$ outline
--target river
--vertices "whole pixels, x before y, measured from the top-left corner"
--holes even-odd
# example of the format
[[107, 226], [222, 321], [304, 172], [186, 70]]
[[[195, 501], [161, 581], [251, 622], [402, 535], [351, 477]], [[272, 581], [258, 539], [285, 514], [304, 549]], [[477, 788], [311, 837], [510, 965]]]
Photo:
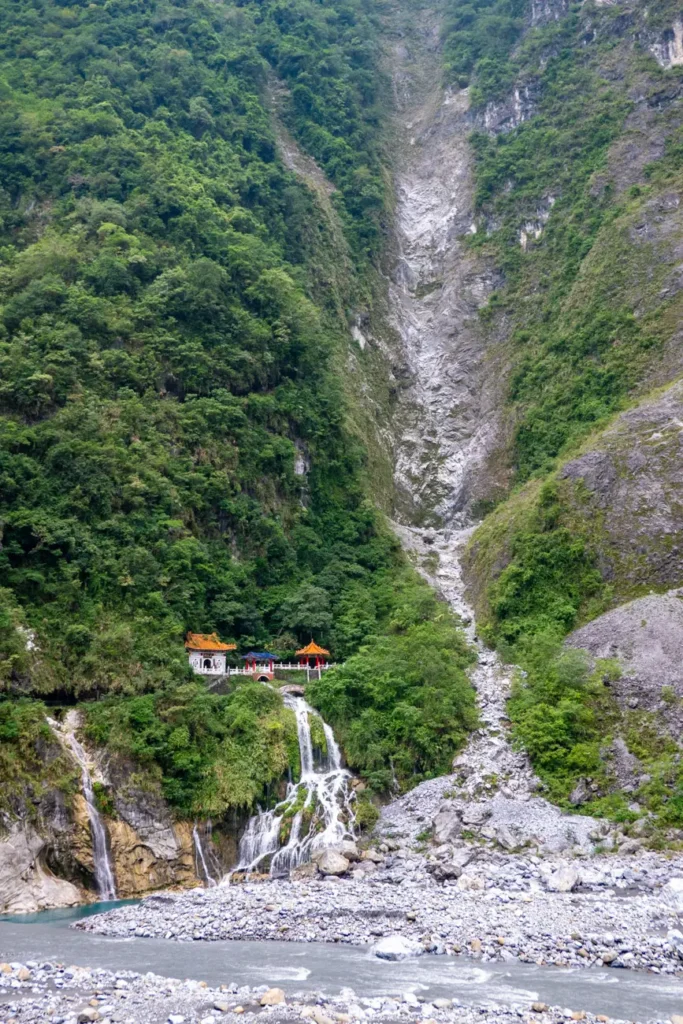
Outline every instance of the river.
[[288, 993], [320, 992], [333, 996], [349, 985], [361, 996], [396, 995], [410, 990], [427, 998], [457, 998], [464, 1003], [525, 1004], [536, 1000], [622, 1019], [643, 1020], [667, 1017], [683, 1009], [683, 981], [674, 978], [622, 970], [589, 968], [572, 970], [511, 963], [480, 963], [464, 957], [428, 956], [392, 964], [375, 958], [366, 948], [332, 944], [241, 941], [182, 943], [160, 939], [115, 939], [74, 930], [68, 926], [79, 917], [118, 905], [98, 903], [89, 907], [0, 919], [0, 959], [15, 961], [50, 961], [116, 970], [149, 971], [162, 976], [203, 980], [212, 985], [234, 982], [239, 985], [278, 985]]

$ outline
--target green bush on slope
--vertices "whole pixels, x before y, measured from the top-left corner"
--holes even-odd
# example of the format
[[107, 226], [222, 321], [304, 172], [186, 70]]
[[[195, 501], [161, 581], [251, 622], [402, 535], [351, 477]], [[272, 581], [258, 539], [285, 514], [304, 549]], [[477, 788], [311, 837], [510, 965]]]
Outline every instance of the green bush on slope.
[[[604, 598], [604, 584], [595, 564], [595, 550], [586, 531], [581, 531], [567, 518], [560, 486], [550, 479], [530, 501], [520, 503], [521, 512], [512, 520], [507, 565], [488, 587], [487, 598], [489, 619], [483, 626], [486, 637], [499, 646], [513, 649], [517, 657], [523, 657], [528, 646], [533, 648], [535, 636], [545, 636], [560, 639], [576, 626], [580, 614], [591, 600], [594, 609]], [[496, 520], [506, 523], [508, 509], [502, 509], [482, 530], [475, 543], [496, 548]]]
[[437, 601], [430, 589], [410, 576], [405, 579], [392, 606], [386, 634], [368, 637], [358, 653], [349, 658], [343, 667], [327, 672], [307, 689], [307, 696], [336, 729], [351, 767], [360, 772], [377, 792], [403, 788], [432, 776], [449, 772], [453, 757], [477, 722], [474, 692], [464, 670], [475, 658], [449, 610]]
[[528, 6], [527, 0], [450, 0], [446, 7], [443, 31], [445, 74], [464, 88], [474, 76], [478, 99], [490, 99], [504, 94], [514, 82], [514, 70], [509, 59], [511, 48], [521, 35]]
[[289, 769], [296, 779], [300, 771], [296, 724], [293, 712], [284, 708], [278, 694], [260, 684], [247, 682], [225, 697], [208, 693], [201, 682], [191, 682], [163, 692], [122, 699], [113, 697], [86, 705], [86, 735], [95, 744], [105, 746], [113, 754], [131, 758], [141, 769], [160, 781], [165, 798], [179, 814], [189, 817], [198, 815], [218, 817], [230, 809], [251, 807], [269, 793], [277, 795], [277, 785]]

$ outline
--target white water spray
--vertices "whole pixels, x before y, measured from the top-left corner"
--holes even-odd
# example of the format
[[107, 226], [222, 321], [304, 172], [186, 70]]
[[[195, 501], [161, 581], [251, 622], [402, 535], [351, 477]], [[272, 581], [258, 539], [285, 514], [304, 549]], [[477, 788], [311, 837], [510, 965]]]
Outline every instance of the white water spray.
[[110, 901], [116, 899], [116, 887], [110, 859], [105, 828], [96, 805], [93, 781], [88, 758], [84, 748], [76, 738], [75, 731], [79, 723], [77, 712], [70, 711], [66, 716], [63, 725], [49, 718], [49, 725], [62, 741], [67, 745], [81, 769], [82, 792], [87, 806], [92, 839], [94, 871], [99, 896], [102, 901]]
[[195, 850], [195, 868], [196, 872], [199, 877], [203, 876], [207, 886], [212, 887], [217, 884], [217, 880], [211, 875], [199, 832], [195, 823], [193, 827], [192, 833]]
[[[329, 725], [321, 720], [327, 744], [327, 755], [324, 763], [316, 767], [310, 726], [310, 715], [321, 717], [300, 697], [283, 693], [284, 704], [293, 711], [296, 717], [301, 766], [301, 777], [299, 783], [289, 783], [284, 800], [271, 810], [261, 811], [250, 820], [239, 846], [239, 863], [232, 873], [258, 871], [265, 867], [265, 861], [270, 857], [270, 875], [282, 874], [309, 860], [313, 852], [354, 838], [354, 822], [349, 785], [350, 773], [342, 767], [341, 752]], [[282, 846], [281, 831], [288, 819], [291, 823], [286, 841]], [[309, 828], [302, 834], [305, 819]]]

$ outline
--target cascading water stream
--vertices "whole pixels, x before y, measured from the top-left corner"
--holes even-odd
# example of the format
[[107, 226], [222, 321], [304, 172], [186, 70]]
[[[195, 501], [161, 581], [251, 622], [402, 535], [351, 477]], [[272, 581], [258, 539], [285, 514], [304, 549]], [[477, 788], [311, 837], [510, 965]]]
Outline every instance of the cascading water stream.
[[[321, 717], [300, 697], [283, 693], [284, 704], [295, 713], [301, 764], [301, 776], [298, 783], [289, 783], [284, 800], [271, 810], [261, 811], [250, 820], [239, 846], [239, 863], [232, 873], [257, 871], [270, 857], [270, 875], [282, 874], [309, 860], [316, 850], [336, 845], [347, 839], [353, 839], [353, 814], [349, 785], [350, 773], [343, 768], [341, 753], [330, 726], [321, 720], [327, 747], [327, 755], [323, 764], [316, 766], [310, 724], [310, 716]], [[289, 829], [284, 846], [281, 833], [288, 825]]]
[[192, 833], [195, 850], [195, 869], [199, 878], [203, 874], [207, 886], [212, 887], [217, 884], [217, 880], [211, 875], [199, 832], [195, 823], [193, 827]]
[[81, 777], [82, 791], [87, 807], [92, 838], [94, 871], [99, 896], [102, 901], [116, 900], [116, 887], [110, 859], [105, 828], [96, 805], [93, 781], [86, 752], [75, 736], [74, 731], [78, 724], [77, 719], [70, 712], [62, 725], [49, 718], [48, 721], [52, 729], [69, 748], [81, 769]]

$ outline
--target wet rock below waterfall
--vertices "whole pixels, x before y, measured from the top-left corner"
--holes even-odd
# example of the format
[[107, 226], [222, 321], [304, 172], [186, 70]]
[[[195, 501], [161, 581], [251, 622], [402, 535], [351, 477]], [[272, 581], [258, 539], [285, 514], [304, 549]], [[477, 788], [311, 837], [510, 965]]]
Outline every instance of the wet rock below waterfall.
[[350, 864], [349, 860], [341, 854], [332, 849], [326, 849], [313, 854], [312, 859], [316, 865], [321, 874], [327, 876], [332, 875], [336, 876], [345, 874], [348, 871]]

